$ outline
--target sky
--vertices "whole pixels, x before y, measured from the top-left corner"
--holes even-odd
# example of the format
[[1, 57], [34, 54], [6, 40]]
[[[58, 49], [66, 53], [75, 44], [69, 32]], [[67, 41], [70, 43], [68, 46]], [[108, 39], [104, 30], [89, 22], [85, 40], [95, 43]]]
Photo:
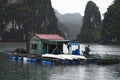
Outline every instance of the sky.
[[[62, 13], [60, 14], [71, 13], [80, 13], [83, 17], [84, 15], [84, 13], [87, 2], [90, 1], [90, 0], [51, 0], [52, 6], [53, 8], [58, 10], [58, 12]], [[103, 15], [107, 10], [108, 7], [112, 4], [114, 0], [91, 0], [92, 1], [98, 6], [101, 13], [101, 16], [103, 16]]]

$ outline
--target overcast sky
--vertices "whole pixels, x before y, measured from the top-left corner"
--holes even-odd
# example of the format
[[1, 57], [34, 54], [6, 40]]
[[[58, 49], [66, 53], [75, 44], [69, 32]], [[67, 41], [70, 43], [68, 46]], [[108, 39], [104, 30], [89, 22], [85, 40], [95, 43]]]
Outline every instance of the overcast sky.
[[[51, 0], [52, 4], [52, 6], [53, 8], [58, 10], [61, 14], [70, 13], [79, 13], [83, 16], [84, 15], [85, 7], [88, 1], [91, 1], [89, 0]], [[92, 1], [98, 6], [101, 13], [101, 15], [105, 13], [106, 12], [108, 7], [112, 4], [114, 0], [90, 0]]]

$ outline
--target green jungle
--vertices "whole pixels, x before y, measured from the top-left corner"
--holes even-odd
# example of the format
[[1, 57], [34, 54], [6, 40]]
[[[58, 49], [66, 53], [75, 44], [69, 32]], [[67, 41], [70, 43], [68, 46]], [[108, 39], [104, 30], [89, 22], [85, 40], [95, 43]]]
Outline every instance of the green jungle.
[[[23, 42], [29, 39], [30, 35], [35, 33], [50, 34], [58, 34], [66, 38], [65, 31], [67, 31], [67, 28], [63, 28], [62, 24], [60, 25], [59, 21], [56, 16], [55, 13], [54, 9], [51, 4], [51, 0], [18, 0], [18, 1], [14, 3], [10, 3], [9, 0], [0, 0], [0, 41], [3, 42]], [[111, 4], [108, 8], [106, 13], [104, 13], [104, 17], [105, 18], [101, 19], [101, 14], [98, 7], [94, 2], [90, 1], [88, 2], [86, 6], [84, 15], [83, 17], [82, 28], [77, 28], [81, 30], [80, 31], [75, 40], [79, 41], [80, 42], [95, 42], [100, 43], [98, 42], [107, 43], [120, 43], [120, 4], [120, 0], [114, 0], [113, 4]], [[59, 27], [58, 25], [59, 23]], [[72, 34], [71, 32], [70, 34]]]

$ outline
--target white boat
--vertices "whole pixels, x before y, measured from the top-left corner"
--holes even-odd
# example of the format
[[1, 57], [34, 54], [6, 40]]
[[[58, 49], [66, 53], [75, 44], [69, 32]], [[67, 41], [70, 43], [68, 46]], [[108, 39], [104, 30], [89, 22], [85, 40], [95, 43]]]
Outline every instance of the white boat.
[[43, 57], [48, 58], [52, 58], [61, 59], [65, 59], [57, 55], [51, 54], [43, 54], [42, 57], [45, 58]]
[[81, 59], [85, 60], [88, 59], [84, 56], [80, 55], [72, 55], [62, 54], [58, 55], [52, 54], [43, 54], [42, 57], [51, 58], [61, 59], [66, 60], [64, 59], [70, 60], [77, 59]]

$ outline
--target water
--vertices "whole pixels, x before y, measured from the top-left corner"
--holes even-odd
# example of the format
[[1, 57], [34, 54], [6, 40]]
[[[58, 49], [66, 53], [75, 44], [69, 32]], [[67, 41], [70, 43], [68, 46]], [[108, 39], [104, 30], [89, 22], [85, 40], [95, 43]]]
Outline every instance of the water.
[[[25, 63], [17, 61], [12, 61], [7, 58], [3, 56], [0, 56], [0, 80], [120, 80], [120, 64], [110, 65], [98, 65], [94, 64], [76, 65], [54, 65], [50, 66], [42, 65], [39, 63]], [[104, 45], [94, 44], [90, 44], [91, 52], [92, 53], [96, 52], [100, 54], [101, 53], [107, 53], [105, 52], [112, 54], [120, 54], [120, 45]], [[25, 49], [25, 44], [17, 45], [19, 44], [14, 44], [10, 45], [10, 43], [7, 47], [7, 44], [1, 46], [1, 43], [0, 46], [0, 51], [7, 50], [7, 49], [12, 50], [15, 48], [20, 47], [24, 47]], [[81, 44], [81, 51], [84, 50], [84, 47], [89, 44]]]
[[24, 63], [16, 61], [11, 61], [8, 59], [3, 58], [5, 57], [0, 57], [1, 58], [0, 63], [0, 80], [119, 80], [120, 78], [120, 64], [112, 65], [94, 65], [96, 64], [77, 65], [69, 66], [65, 65], [61, 65], [55, 66], [56, 65], [50, 66], [48, 66], [42, 65], [38, 63], [37, 64], [35, 63]]
[[95, 53], [100, 54], [111, 54], [120, 55], [120, 45], [118, 44], [119, 45], [108, 44], [110, 45], [97, 44], [81, 44], [80, 49], [82, 51], [84, 51], [84, 47], [88, 45], [90, 45], [91, 52], [89, 53], [93, 54], [91, 53], [97, 54]]
[[18, 48], [22, 48], [26, 49], [26, 44], [24, 43], [0, 43], [0, 52], [8, 51], [12, 51]]

